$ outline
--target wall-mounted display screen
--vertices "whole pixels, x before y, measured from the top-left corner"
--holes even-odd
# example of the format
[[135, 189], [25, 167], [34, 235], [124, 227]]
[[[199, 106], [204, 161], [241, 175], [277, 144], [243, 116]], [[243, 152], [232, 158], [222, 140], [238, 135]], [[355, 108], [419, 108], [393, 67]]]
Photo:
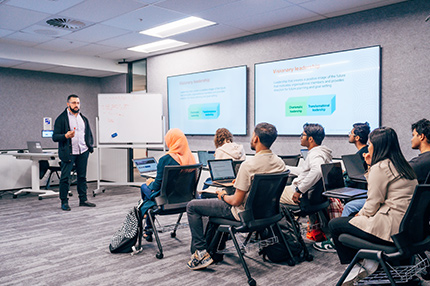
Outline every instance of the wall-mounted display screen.
[[349, 133], [354, 123], [368, 121], [372, 129], [380, 126], [380, 46], [364, 48], [264, 63], [255, 64], [255, 123], [268, 122], [276, 125], [279, 135], [301, 135], [304, 123], [319, 123], [324, 127], [327, 135], [345, 135]]
[[239, 135], [246, 135], [247, 89], [247, 70], [246, 66], [240, 66], [229, 68], [167, 77], [168, 91], [168, 115], [169, 129], [174, 128], [178, 128], [188, 135], [214, 135], [217, 129], [223, 127], [229, 129], [232, 134]]

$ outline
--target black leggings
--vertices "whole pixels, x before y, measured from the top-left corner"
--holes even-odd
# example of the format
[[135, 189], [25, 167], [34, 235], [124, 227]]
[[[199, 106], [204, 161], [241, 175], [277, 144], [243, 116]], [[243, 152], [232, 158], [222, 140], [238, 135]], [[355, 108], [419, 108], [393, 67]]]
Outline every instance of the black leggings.
[[332, 219], [329, 223], [329, 227], [336, 249], [338, 256], [340, 260], [341, 264], [349, 264], [352, 260], [358, 251], [358, 249], [351, 248], [342, 244], [339, 240], [339, 235], [346, 233], [373, 243], [377, 244], [381, 244], [391, 246], [395, 245], [393, 243], [379, 238], [356, 227], [348, 222], [354, 217], [340, 217]]

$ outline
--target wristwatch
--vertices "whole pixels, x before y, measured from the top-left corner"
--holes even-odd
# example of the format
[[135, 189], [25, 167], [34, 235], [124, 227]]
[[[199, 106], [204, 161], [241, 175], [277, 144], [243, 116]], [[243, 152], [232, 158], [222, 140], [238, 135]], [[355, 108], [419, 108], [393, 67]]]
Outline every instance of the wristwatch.
[[221, 196], [221, 200], [225, 202], [224, 197], [226, 194], [224, 192]]
[[302, 193], [299, 189], [297, 185], [295, 188], [295, 191], [301, 194]]

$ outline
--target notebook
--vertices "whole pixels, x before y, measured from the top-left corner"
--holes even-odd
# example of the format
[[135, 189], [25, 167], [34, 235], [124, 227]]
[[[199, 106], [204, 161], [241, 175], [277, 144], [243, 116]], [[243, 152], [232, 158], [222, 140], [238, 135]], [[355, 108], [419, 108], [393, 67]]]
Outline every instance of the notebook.
[[212, 181], [215, 185], [216, 184], [226, 187], [230, 187], [233, 186], [233, 181], [235, 178], [235, 174], [232, 159], [220, 159], [218, 160], [208, 160], [208, 164]]
[[342, 155], [342, 160], [345, 166], [347, 174], [351, 179], [356, 180], [362, 182], [367, 182], [366, 178], [364, 176], [365, 171], [362, 158], [360, 158], [360, 154], [354, 154], [352, 155]]
[[149, 157], [145, 158], [137, 159], [132, 159], [141, 176], [144, 177], [150, 177], [155, 178], [157, 174], [157, 162], [155, 158], [153, 157]]
[[323, 183], [324, 189], [326, 194], [340, 198], [353, 198], [358, 196], [362, 196], [367, 194], [367, 190], [359, 189], [355, 188], [345, 187], [342, 171], [341, 165], [340, 161], [336, 163], [322, 164], [321, 166]]
[[30, 154], [31, 153], [38, 153], [53, 154], [53, 152], [44, 152], [42, 148], [41, 143], [38, 141], [27, 141], [27, 146]]
[[216, 152], [212, 151], [197, 151], [199, 163], [200, 163], [204, 166], [202, 167], [206, 167], [207, 165], [208, 160], [213, 160], [215, 159], [214, 154]]

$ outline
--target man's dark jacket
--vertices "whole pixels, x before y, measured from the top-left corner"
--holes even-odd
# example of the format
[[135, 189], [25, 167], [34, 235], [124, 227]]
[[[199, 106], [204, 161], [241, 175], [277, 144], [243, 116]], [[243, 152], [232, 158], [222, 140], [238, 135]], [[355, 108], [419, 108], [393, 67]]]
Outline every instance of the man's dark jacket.
[[[65, 135], [70, 129], [67, 109], [66, 107], [65, 111], [60, 114], [55, 121], [54, 126], [54, 133], [52, 138], [54, 142], [59, 142], [58, 152], [60, 160], [64, 162], [70, 162], [72, 155], [72, 140], [65, 137]], [[88, 119], [81, 113], [80, 114], [85, 124], [85, 142], [87, 146], [90, 153], [94, 152], [93, 151], [93, 136], [90, 127]]]

